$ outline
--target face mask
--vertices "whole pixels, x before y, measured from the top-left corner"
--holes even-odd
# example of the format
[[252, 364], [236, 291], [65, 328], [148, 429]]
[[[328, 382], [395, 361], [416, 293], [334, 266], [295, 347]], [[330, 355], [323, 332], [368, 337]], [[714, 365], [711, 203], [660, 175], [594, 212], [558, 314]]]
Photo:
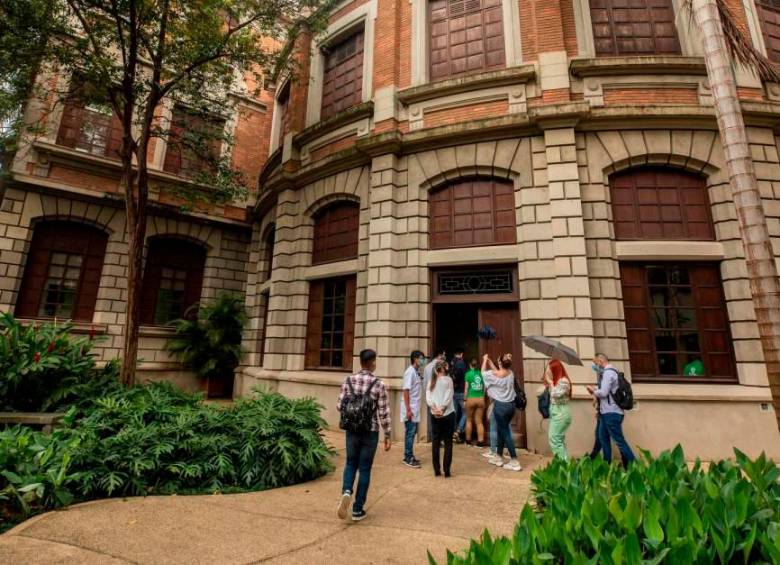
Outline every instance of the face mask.
[[591, 368], [592, 368], [593, 371], [597, 373], [600, 371], [600, 367], [597, 364], [593, 363]]

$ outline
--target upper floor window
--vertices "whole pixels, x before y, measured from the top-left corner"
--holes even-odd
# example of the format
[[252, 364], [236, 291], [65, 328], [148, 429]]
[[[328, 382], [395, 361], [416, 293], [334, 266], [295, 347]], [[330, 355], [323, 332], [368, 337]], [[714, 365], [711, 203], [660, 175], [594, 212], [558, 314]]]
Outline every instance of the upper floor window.
[[331, 368], [350, 369], [352, 365], [355, 317], [356, 291], [356, 277], [346, 277], [311, 281], [310, 288], [306, 349], [306, 367], [311, 368]]
[[65, 102], [57, 139], [57, 144], [75, 149], [79, 151], [95, 155], [119, 159], [123, 135], [122, 127], [119, 119], [115, 116], [110, 104], [98, 98], [96, 94], [81, 80], [75, 79], [68, 97]]
[[199, 245], [180, 239], [159, 237], [150, 239], [142, 288], [141, 323], [151, 325], [162, 325], [191, 314], [188, 310], [200, 301], [206, 254], [204, 249]]
[[322, 209], [314, 217], [314, 239], [312, 263], [316, 264], [348, 259], [356, 258], [358, 254], [359, 228], [359, 207], [357, 203], [351, 202], [338, 202]]
[[324, 120], [342, 111], [360, 103], [362, 99], [362, 95], [364, 47], [364, 30], [362, 28], [355, 33], [323, 48], [324, 54], [324, 67], [321, 114], [320, 118]]
[[613, 175], [609, 179], [616, 239], [638, 239], [661, 240], [673, 239], [692, 240], [713, 240], [715, 235], [712, 223], [705, 179], [700, 176], [682, 171], [651, 168], [640, 168]]
[[430, 50], [430, 77], [431, 81], [465, 73], [505, 67], [505, 48], [501, 0], [429, 0]]
[[433, 192], [430, 197], [431, 212], [430, 245], [431, 249], [516, 243], [516, 224], [513, 183], [507, 180], [477, 177], [473, 179], [457, 181]]
[[607, 56], [668, 54], [679, 55], [681, 51], [675, 23], [675, 14], [671, 0], [590, 0], [590, 8], [596, 54]]
[[15, 314], [20, 317], [39, 317], [69, 319], [88, 322], [92, 321], [102, 270], [108, 236], [105, 232], [93, 227], [66, 221], [49, 221], [39, 224], [35, 227]]
[[780, 0], [756, 0], [756, 6], [768, 58], [775, 62], [780, 62]]
[[169, 132], [167, 138], [167, 145], [163, 169], [167, 172], [184, 176], [191, 177], [210, 169], [219, 157], [222, 149], [222, 137], [225, 126], [224, 118], [196, 113], [182, 106], [176, 106], [173, 110]]
[[732, 381], [736, 379], [733, 351], [721, 279], [718, 265], [710, 263], [660, 263], [654, 264], [620, 263], [626, 329], [633, 379], [692, 381], [705, 379]]
[[279, 117], [278, 128], [277, 148], [283, 146], [285, 135], [289, 132], [290, 122], [290, 105], [291, 82], [289, 79], [282, 88], [276, 100], [276, 106]]

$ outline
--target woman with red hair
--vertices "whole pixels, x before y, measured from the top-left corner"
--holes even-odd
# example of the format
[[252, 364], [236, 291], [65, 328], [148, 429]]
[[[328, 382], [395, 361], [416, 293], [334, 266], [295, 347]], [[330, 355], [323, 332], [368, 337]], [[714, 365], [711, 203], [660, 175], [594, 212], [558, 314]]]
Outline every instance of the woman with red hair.
[[572, 422], [572, 417], [569, 404], [572, 394], [572, 383], [563, 364], [558, 359], [552, 359], [548, 364], [544, 376], [545, 386], [549, 387], [551, 400], [550, 413], [550, 424], [548, 433], [549, 443], [553, 455], [564, 460], [568, 458], [565, 435]]

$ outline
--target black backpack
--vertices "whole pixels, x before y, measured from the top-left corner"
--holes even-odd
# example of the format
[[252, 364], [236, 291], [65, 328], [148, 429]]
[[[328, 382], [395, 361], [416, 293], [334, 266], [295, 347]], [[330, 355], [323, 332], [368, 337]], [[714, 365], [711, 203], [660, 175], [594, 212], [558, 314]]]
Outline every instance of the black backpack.
[[349, 391], [343, 400], [340, 413], [340, 422], [339, 426], [343, 430], [355, 433], [363, 433], [371, 431], [372, 424], [374, 413], [376, 409], [376, 401], [371, 395], [371, 390], [378, 380], [375, 378], [370, 384], [365, 393], [361, 395], [355, 394], [350, 376], [347, 380]]
[[516, 395], [514, 400], [515, 408], [522, 411], [526, 409], [527, 403], [527, 398], [524, 390], [518, 383], [516, 379], [514, 381], [514, 390]]
[[630, 382], [625, 377], [624, 372], [617, 372], [618, 378], [618, 385], [616, 391], [611, 395], [617, 405], [624, 410], [632, 410], [635, 405], [632, 388]]
[[551, 397], [549, 388], [545, 387], [544, 391], [538, 396], [538, 409], [543, 419], [550, 419], [550, 413]]

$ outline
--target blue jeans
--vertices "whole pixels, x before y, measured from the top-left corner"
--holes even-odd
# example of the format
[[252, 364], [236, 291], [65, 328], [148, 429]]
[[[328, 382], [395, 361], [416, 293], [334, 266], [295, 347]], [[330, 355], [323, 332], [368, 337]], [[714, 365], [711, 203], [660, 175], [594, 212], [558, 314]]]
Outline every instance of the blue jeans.
[[353, 491], [355, 476], [359, 473], [357, 489], [352, 508], [354, 514], [362, 511], [365, 503], [370, 483], [371, 470], [379, 439], [379, 432], [371, 432], [359, 434], [347, 431], [346, 436], [346, 463], [343, 475], [343, 485], [342, 492]]
[[513, 402], [505, 402], [495, 401], [493, 413], [495, 420], [498, 435], [497, 454], [501, 455], [505, 446], [507, 448], [512, 459], [516, 459], [516, 452], [511, 431], [511, 422], [515, 413], [515, 407]]
[[460, 392], [461, 393], [456, 392], [453, 397], [454, 401], [456, 420], [457, 425], [456, 427], [458, 432], [463, 432], [465, 427], [466, 421], [466, 415], [465, 406], [464, 393]]
[[408, 420], [404, 422], [405, 429], [404, 450], [404, 461], [409, 461], [414, 458], [413, 449], [414, 443], [414, 439], [419, 423]]
[[489, 423], [489, 432], [490, 450], [497, 454], [498, 440], [498, 435], [496, 422], [495, 417], [495, 405], [490, 412]]
[[623, 460], [623, 464], [627, 466], [636, 459], [633, 452], [624, 437], [622, 429], [623, 415], [615, 413], [607, 413], [599, 415], [599, 424], [597, 427], [599, 434], [599, 440], [601, 444], [603, 456], [606, 462], [611, 463], [612, 454], [611, 441], [614, 440], [621, 454]]

